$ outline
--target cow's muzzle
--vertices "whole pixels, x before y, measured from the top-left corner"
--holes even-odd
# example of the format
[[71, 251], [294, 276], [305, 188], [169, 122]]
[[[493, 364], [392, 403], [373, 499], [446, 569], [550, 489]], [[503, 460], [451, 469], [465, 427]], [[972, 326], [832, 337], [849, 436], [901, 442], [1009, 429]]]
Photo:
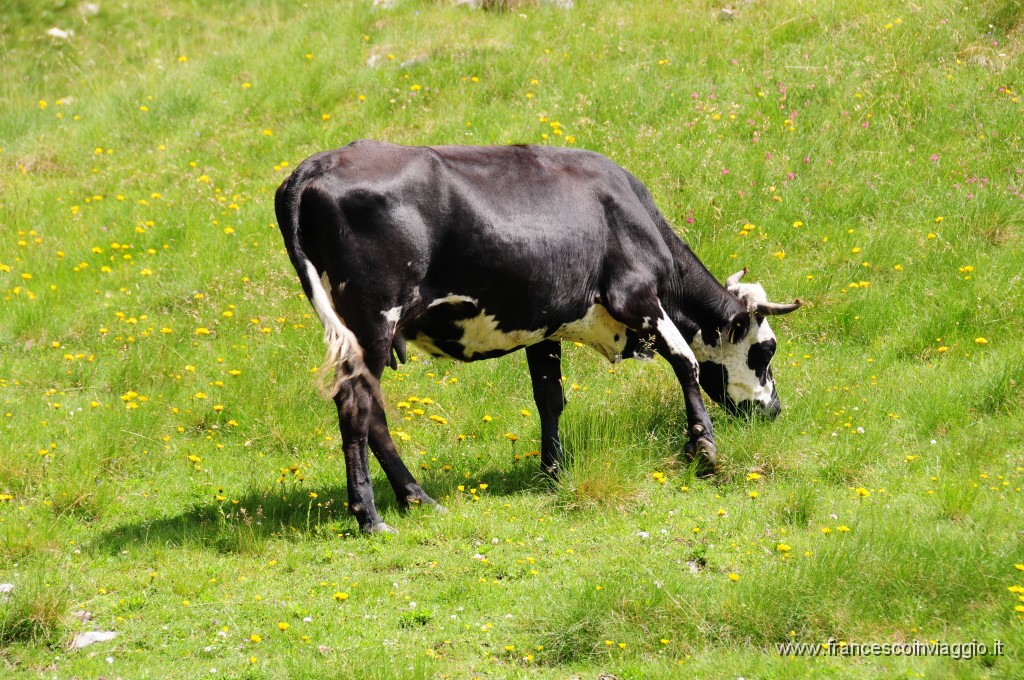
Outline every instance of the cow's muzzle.
[[766, 403], [754, 400], [746, 400], [739, 402], [732, 402], [731, 400], [724, 405], [727, 411], [733, 415], [746, 418], [763, 418], [770, 421], [776, 419], [780, 413], [782, 409], [781, 403], [777, 395], [773, 394], [770, 402]]

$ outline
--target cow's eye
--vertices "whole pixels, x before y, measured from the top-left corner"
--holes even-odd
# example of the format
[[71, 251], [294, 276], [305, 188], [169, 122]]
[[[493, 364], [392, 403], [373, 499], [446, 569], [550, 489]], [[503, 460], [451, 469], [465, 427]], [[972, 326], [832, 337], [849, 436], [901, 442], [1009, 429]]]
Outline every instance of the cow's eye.
[[729, 329], [729, 343], [736, 344], [746, 336], [749, 329], [749, 317], [739, 316], [733, 321]]

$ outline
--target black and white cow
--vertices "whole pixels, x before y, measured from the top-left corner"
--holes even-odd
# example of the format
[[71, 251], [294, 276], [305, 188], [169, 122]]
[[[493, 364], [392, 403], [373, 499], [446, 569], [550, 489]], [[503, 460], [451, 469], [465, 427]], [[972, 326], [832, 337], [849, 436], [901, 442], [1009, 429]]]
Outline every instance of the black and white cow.
[[411, 503], [436, 504], [418, 484], [401, 459], [388, 431], [379, 383], [384, 367], [405, 360], [406, 338], [432, 354], [467, 361], [490, 358], [525, 348], [541, 421], [543, 470], [556, 475], [562, 460], [557, 421], [564, 405], [560, 364], [560, 341], [587, 343], [611, 361], [655, 351], [669, 361], [682, 386], [688, 421], [687, 452], [711, 471], [716, 463], [712, 426], [699, 389], [732, 411], [777, 415], [780, 408], [769, 363], [777, 342], [764, 317], [795, 310], [801, 303], [770, 304], [761, 285], [740, 283], [741, 271], [720, 285], [665, 220], [645, 187], [629, 173], [597, 152], [547, 147], [406, 147], [360, 140], [340, 149], [317, 154], [302, 162], [276, 192], [275, 210], [285, 243], [304, 290], [325, 329], [327, 391], [337, 405], [346, 464], [349, 508], [365, 532], [393, 531], [377, 514], [370, 478], [367, 447], [374, 452], [403, 507]]

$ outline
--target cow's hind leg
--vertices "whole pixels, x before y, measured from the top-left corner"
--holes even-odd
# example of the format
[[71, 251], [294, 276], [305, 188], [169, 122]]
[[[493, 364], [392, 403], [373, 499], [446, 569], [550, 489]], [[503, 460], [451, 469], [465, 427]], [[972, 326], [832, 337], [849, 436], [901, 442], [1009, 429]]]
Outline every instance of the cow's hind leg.
[[376, 508], [369, 469], [367, 452], [368, 436], [374, 401], [375, 378], [363, 372], [351, 379], [341, 383], [334, 398], [337, 407], [345, 460], [349, 510], [357, 519], [361, 530], [367, 533], [394, 532], [393, 528], [383, 522]]
[[[345, 299], [339, 295], [335, 303], [359, 337], [366, 371], [360, 378], [366, 380], [369, 399], [365, 406], [367, 410], [365, 420], [362, 459], [355, 459], [361, 470], [367, 469], [367, 488], [369, 478], [366, 445], [372, 450], [394, 491], [399, 504], [403, 509], [412, 504], [426, 504], [445, 510], [425, 493], [402, 460], [388, 430], [379, 381], [385, 367], [389, 362], [396, 326], [396, 319], [392, 316], [395, 304], [382, 304], [380, 313], [366, 313], [372, 306], [364, 303], [358, 308], [347, 305]], [[349, 508], [358, 517], [363, 531], [395, 531], [381, 521], [373, 507], [373, 515], [359, 515], [367, 506], [365, 498], [357, 510]], [[350, 499], [353, 483], [360, 484], [361, 480], [349, 473]], [[346, 442], [346, 465], [351, 470], [351, 466]], [[345, 442], [345, 427], [342, 423], [342, 435]], [[366, 298], [355, 296], [359, 301]], [[372, 491], [368, 499], [372, 501]]]
[[429, 505], [441, 512], [445, 512], [445, 508], [439, 504], [422, 489], [401, 458], [388, 429], [385, 413], [380, 399], [374, 398], [369, 428], [369, 445], [394, 490], [399, 505], [404, 509], [412, 505]]
[[541, 423], [542, 442], [541, 451], [541, 469], [547, 475], [557, 478], [562, 465], [563, 452], [559, 436], [559, 418], [565, 404], [561, 376], [561, 344], [557, 341], [544, 341], [525, 348], [532, 381], [534, 398], [538, 409]]

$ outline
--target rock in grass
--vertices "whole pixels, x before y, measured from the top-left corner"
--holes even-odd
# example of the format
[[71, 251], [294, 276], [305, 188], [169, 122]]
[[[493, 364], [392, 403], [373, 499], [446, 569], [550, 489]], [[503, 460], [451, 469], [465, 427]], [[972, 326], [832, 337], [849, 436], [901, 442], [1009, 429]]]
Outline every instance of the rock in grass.
[[[487, 9], [502, 9], [506, 10], [521, 7], [519, 6], [527, 3], [502, 2], [499, 0], [453, 0], [453, 6], [465, 6], [472, 10]], [[540, 0], [540, 4], [547, 5], [566, 10], [573, 9], [574, 5], [574, 0]]]
[[95, 643], [110, 641], [116, 637], [118, 633], [111, 631], [91, 631], [88, 632], [76, 634], [72, 640], [71, 647], [75, 649], [80, 649]]

